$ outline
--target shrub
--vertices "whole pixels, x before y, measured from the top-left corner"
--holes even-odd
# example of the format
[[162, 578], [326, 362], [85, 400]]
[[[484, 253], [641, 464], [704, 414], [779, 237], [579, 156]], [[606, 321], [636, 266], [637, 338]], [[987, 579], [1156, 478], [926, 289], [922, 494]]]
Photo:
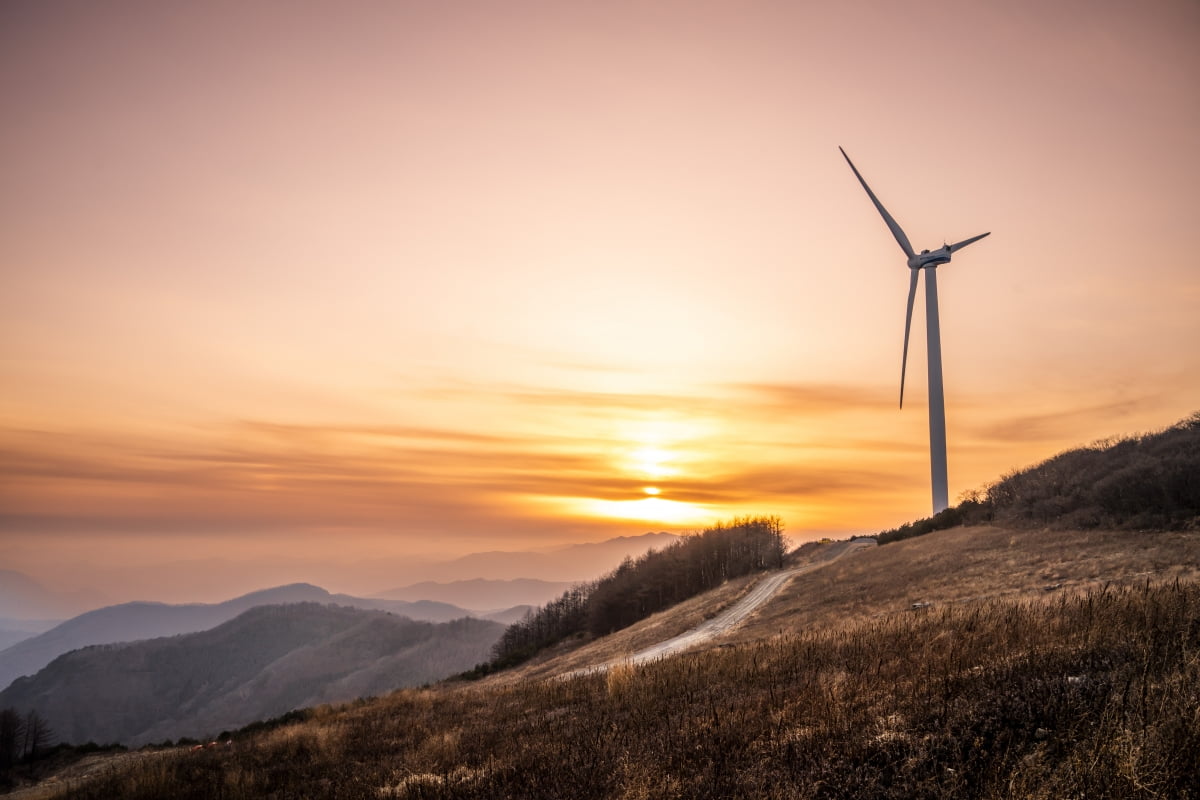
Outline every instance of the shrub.
[[932, 516], [878, 534], [880, 545], [963, 524], [980, 524], [993, 521], [1011, 525], [1090, 529], [1104, 527], [1118, 529], [1180, 529], [1195, 526], [1200, 518], [1200, 411], [1161, 432], [1121, 439], [1111, 439], [1061, 453], [1033, 467], [1012, 472], [957, 505]]

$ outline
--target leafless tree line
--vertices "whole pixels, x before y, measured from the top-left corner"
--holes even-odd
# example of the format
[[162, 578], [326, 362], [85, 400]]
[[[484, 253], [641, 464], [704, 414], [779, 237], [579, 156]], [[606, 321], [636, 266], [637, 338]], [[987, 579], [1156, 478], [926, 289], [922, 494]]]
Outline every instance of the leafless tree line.
[[656, 612], [715, 587], [729, 579], [760, 570], [781, 567], [786, 550], [781, 519], [777, 517], [745, 518], [718, 525], [659, 550], [652, 550], [637, 559], [627, 558], [613, 571], [594, 582], [578, 585], [508, 628], [494, 648], [492, 668], [511, 666], [556, 643], [576, 635], [604, 635], [628, 626]]

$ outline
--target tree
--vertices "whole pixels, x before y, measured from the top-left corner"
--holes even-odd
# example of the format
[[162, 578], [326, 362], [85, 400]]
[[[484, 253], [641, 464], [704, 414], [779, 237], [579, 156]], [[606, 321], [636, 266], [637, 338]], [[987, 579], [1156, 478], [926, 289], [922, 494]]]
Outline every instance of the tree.
[[23, 745], [23, 737], [25, 730], [25, 723], [18, 711], [13, 708], [0, 709], [0, 770], [7, 770], [12, 768], [20, 758]]
[[27, 760], [32, 761], [36, 759], [39, 749], [46, 749], [50, 744], [53, 732], [49, 725], [35, 710], [31, 710], [27, 715], [24, 722], [24, 731], [22, 753]]
[[616, 569], [593, 583], [578, 586], [509, 627], [494, 648], [491, 668], [501, 668], [527, 659], [536, 652], [576, 634], [604, 635], [628, 626], [656, 612], [715, 587], [726, 580], [760, 570], [781, 568], [786, 551], [782, 522], [778, 517], [743, 517], [687, 537], [660, 550], [652, 550], [635, 559], [627, 556]]

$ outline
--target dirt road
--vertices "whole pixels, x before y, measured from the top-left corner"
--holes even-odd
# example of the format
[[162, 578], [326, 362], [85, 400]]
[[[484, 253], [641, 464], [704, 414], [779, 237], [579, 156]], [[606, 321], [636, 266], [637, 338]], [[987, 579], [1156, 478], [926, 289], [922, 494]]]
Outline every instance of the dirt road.
[[765, 577], [738, 601], [713, 618], [684, 633], [624, 657], [568, 673], [567, 677], [607, 670], [615, 666], [625, 664], [640, 664], [681, 652], [714, 639], [736, 627], [779, 592], [793, 577], [819, 569], [850, 553], [877, 545], [874, 539], [858, 539], [849, 542], [837, 543], [821, 554], [811, 563], [778, 572]]

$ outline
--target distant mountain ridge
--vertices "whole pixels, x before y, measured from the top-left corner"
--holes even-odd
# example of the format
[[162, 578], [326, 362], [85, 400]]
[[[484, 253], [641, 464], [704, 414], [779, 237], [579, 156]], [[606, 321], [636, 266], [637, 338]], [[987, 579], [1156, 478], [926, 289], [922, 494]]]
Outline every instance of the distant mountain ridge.
[[444, 622], [471, 615], [467, 610], [448, 604], [429, 601], [407, 602], [396, 600], [361, 598], [331, 593], [317, 586], [299, 583], [253, 592], [221, 603], [175, 605], [147, 602], [135, 602], [105, 607], [79, 615], [42, 634], [22, 640], [0, 652], [0, 688], [6, 687], [19, 676], [32, 675], [62, 654], [84, 646], [134, 641], [195, 632], [213, 628], [256, 606], [305, 602], [332, 603], [359, 608], [386, 611], [423, 621]]
[[305, 602], [284, 605], [259, 605], [210, 630], [131, 643], [90, 646], [62, 655], [32, 677], [20, 678], [0, 694], [0, 707], [39, 711], [60, 739], [72, 742], [117, 742], [132, 745], [181, 737], [211, 735], [304, 706], [343, 701], [436, 680], [461, 671], [484, 659], [504, 628], [498, 623], [470, 618], [444, 623], [420, 622], [379, 611]]
[[103, 598], [96, 592], [81, 591], [75, 592], [61, 592], [50, 589], [23, 573], [12, 570], [0, 569], [0, 618], [12, 620], [39, 620], [67, 618], [104, 602]]
[[536, 575], [568, 583], [592, 580], [618, 565], [626, 556], [636, 558], [651, 549], [661, 549], [683, 538], [677, 534], [658, 532], [632, 536], [618, 537], [600, 542], [567, 545], [548, 551], [493, 551], [474, 553], [442, 563], [428, 566], [429, 580], [460, 580], [465, 576], [493, 580], [510, 580], [526, 578]]
[[63, 621], [61, 620], [40, 620], [16, 619], [0, 617], [0, 651], [26, 639], [31, 638], [52, 628]]
[[406, 601], [433, 600], [482, 611], [494, 609], [507, 609], [520, 605], [540, 605], [555, 599], [572, 586], [573, 582], [540, 580], [527, 578], [504, 580], [477, 578], [476, 579], [445, 582], [425, 581], [376, 593], [380, 597]]

